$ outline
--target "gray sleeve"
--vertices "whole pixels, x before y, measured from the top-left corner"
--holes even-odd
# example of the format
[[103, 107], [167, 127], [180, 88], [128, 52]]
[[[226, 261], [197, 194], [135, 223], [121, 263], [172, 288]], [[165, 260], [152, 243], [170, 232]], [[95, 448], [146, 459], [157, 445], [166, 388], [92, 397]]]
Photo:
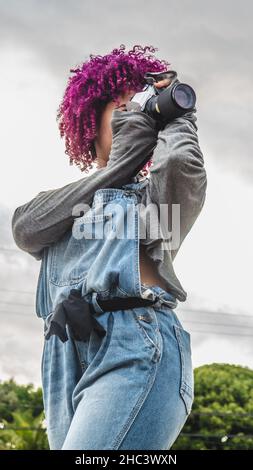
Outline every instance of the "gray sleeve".
[[153, 164], [150, 168], [150, 184], [149, 188], [151, 201], [158, 205], [167, 203], [168, 213], [167, 227], [171, 233], [172, 227], [172, 204], [180, 204], [180, 233], [178, 238], [180, 241], [177, 248], [171, 250], [172, 261], [174, 259], [182, 242], [197, 218], [203, 206], [205, 200], [207, 183], [206, 171], [204, 165], [203, 155], [199, 145], [197, 133], [196, 116], [196, 107], [194, 110], [185, 114], [181, 117], [175, 119], [166, 125], [163, 130], [159, 130], [157, 145], [153, 153]]
[[59, 240], [72, 225], [74, 218], [71, 212], [76, 204], [91, 204], [96, 189], [111, 188], [119, 188], [123, 185], [128, 183], [130, 178], [136, 175], [150, 158], [157, 141], [156, 121], [142, 112], [137, 112], [113, 110], [111, 122], [112, 132], [112, 145], [107, 166], [99, 169], [89, 176], [80, 179], [57, 189], [39, 192], [32, 200], [17, 208], [12, 216], [12, 231], [15, 242], [19, 248], [29, 253], [37, 259], [41, 259], [44, 248]]

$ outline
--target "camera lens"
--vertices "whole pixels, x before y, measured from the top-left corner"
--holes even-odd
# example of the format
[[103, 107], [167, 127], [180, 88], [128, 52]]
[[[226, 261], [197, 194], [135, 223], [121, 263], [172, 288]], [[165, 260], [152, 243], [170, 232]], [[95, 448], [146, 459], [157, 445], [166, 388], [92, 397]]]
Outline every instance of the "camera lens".
[[180, 83], [175, 86], [175, 87], [172, 94], [173, 94], [173, 98], [176, 104], [180, 107], [187, 110], [192, 109], [195, 105], [196, 100], [196, 96], [194, 91], [189, 85], [181, 83]]

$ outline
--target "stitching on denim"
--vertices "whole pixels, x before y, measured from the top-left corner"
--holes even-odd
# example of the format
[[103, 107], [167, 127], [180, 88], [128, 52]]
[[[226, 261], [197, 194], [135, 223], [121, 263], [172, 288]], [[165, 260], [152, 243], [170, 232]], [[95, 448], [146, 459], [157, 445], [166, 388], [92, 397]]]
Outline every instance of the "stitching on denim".
[[79, 361], [80, 366], [83, 373], [84, 373], [88, 366], [88, 363], [81, 357], [81, 353], [79, 349], [79, 347], [77, 341], [74, 341], [75, 350], [76, 350]]
[[155, 380], [158, 367], [158, 363], [156, 362], [157, 363], [152, 363], [152, 367], [149, 375], [149, 379], [147, 384], [129, 415], [128, 419], [120, 432], [114, 441], [112, 448], [113, 450], [118, 449], [120, 445], [125, 437], [131, 426], [134, 422], [151, 389]]
[[[93, 367], [94, 365], [97, 367], [103, 359], [109, 347], [110, 341], [111, 339], [114, 322], [114, 317], [111, 311], [108, 318], [106, 333], [99, 348], [94, 357], [88, 365], [89, 366]], [[98, 358], [98, 352], [99, 354], [99, 361]], [[102, 353], [102, 358], [100, 357], [101, 355]], [[103, 342], [104, 339], [104, 344]]]
[[87, 277], [87, 272], [84, 273], [79, 275], [81, 276], [79, 277], [74, 278], [74, 277], [67, 280], [52, 280], [49, 276], [49, 282], [57, 287], [61, 287], [73, 285], [80, 283], [80, 281], [85, 281], [85, 280]]
[[[159, 345], [159, 341], [154, 342], [154, 341], [149, 335], [145, 329], [141, 322], [142, 321], [138, 319], [139, 314], [133, 309], [134, 318], [137, 325], [142, 334], [143, 340], [144, 338], [145, 343], [151, 350], [155, 348], [157, 351], [158, 349], [159, 354], [161, 354], [161, 351]], [[153, 312], [152, 317], [152, 323], [154, 323], [155, 327], [155, 334], [158, 333], [157, 337], [158, 336], [160, 332], [157, 320], [155, 315]], [[150, 315], [150, 312], [147, 313]], [[149, 308], [151, 307], [147, 307], [147, 309]]]
[[185, 393], [186, 394], [193, 400], [193, 396], [194, 392], [192, 388], [189, 386], [185, 380], [185, 364], [184, 347], [182, 342], [182, 338], [181, 336], [183, 328], [178, 325], [173, 324], [175, 325], [173, 325], [176, 336], [177, 342], [179, 347], [181, 364], [182, 369], [181, 372], [180, 389], [180, 393], [182, 397], [188, 414], [190, 414], [192, 406], [190, 405], [185, 397]]

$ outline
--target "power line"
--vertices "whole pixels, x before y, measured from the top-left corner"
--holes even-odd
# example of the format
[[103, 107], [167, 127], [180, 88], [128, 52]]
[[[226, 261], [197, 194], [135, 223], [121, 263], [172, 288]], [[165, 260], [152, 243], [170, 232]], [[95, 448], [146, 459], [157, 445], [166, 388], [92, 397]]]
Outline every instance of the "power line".
[[[227, 440], [230, 439], [236, 439], [234, 438], [243, 439], [253, 439], [253, 434], [246, 434], [242, 433], [234, 434], [210, 434], [188, 433], [182, 433], [184, 432], [180, 433], [178, 437], [186, 437], [204, 439], [217, 439], [221, 441], [222, 443], [227, 444]], [[37, 427], [21, 427], [7, 426], [5, 427], [0, 427], [0, 431], [7, 431], [11, 430], [18, 431], [28, 431], [47, 432], [47, 428]]]
[[[253, 327], [253, 325], [241, 325], [237, 324], [233, 325], [226, 323], [220, 323], [208, 322], [196, 320], [187, 320], [187, 319], [183, 321], [186, 323], [188, 323], [203, 324], [209, 326], [221, 326], [235, 328], [243, 328], [252, 329]], [[0, 300], [0, 304], [9, 305], [22, 306], [35, 307], [35, 304], [33, 303], [24, 303], [8, 301], [4, 301]], [[21, 316], [23, 313], [24, 312], [20, 312]]]
[[[235, 333], [225, 332], [221, 332], [205, 330], [193, 330], [191, 329], [190, 333], [192, 334], [196, 334], [215, 335], [227, 336], [246, 337], [253, 337], [253, 334], [244, 334], [236, 332]], [[18, 316], [22, 315], [25, 317], [26, 315], [28, 319], [32, 313], [33, 315], [33, 312], [26, 313], [22, 312], [3, 310], [0, 310], [0, 314], [2, 313], [10, 315], [8, 314], [13, 314]], [[34, 317], [38, 318], [43, 319], [43, 318], [37, 315]]]
[[0, 310], [0, 313], [12, 314], [25, 317], [26, 315], [27, 317], [28, 319], [34, 312], [31, 311], [28, 313], [17, 311], [4, 310]]
[[[233, 317], [237, 319], [240, 317], [245, 317], [253, 320], [253, 315], [241, 314], [234, 314], [226, 312], [219, 312], [203, 310], [187, 309], [186, 308], [178, 310], [181, 312], [186, 312], [188, 311], [196, 313], [202, 313], [212, 315], [221, 315]], [[0, 289], [0, 291], [24, 294], [28, 294], [35, 295], [35, 292], [27, 291], [19, 291], [4, 289]], [[34, 306], [34, 304], [33, 303], [25, 304], [19, 302], [15, 302], [15, 305], [28, 306]], [[190, 322], [197, 323], [205, 323], [206, 325], [206, 322], [199, 322], [199, 320], [190, 320], [186, 319], [183, 321], [187, 322], [192, 321]], [[0, 303], [12, 304], [13, 302], [4, 301], [0, 301]], [[230, 326], [232, 325], [226, 324], [223, 325], [226, 326]], [[208, 323], [211, 324], [216, 324], [214, 323]]]
[[15, 293], [20, 294], [28, 294], [35, 295], [35, 292], [29, 291], [23, 291], [8, 289], [4, 289], [0, 288], [0, 291], [3, 292]]
[[[236, 324], [234, 325], [226, 323], [219, 323], [209, 322], [194, 320], [184, 320], [184, 323], [190, 323], [207, 325], [220, 327], [242, 328], [246, 328], [249, 330], [253, 329], [253, 325], [245, 325]], [[8, 305], [23, 306], [27, 306], [35, 308], [35, 304], [33, 303], [27, 303], [10, 302], [0, 301], [0, 304]], [[27, 315], [25, 312], [21, 311], [4, 310], [0, 310], [0, 313], [16, 313], [21, 315]]]
[[[253, 320], [253, 315], [247, 314], [236, 313], [224, 312], [220, 312], [212, 310], [201, 309], [183, 308], [179, 307], [179, 312], [190, 312], [202, 314], [216, 315], [233, 316], [234, 318], [243, 317], [249, 318]], [[22, 294], [26, 294], [35, 295], [35, 292], [29, 291], [25, 291], [8, 289], [4, 289], [0, 288], [0, 291], [5, 292], [15, 293]], [[21, 250], [10, 249], [10, 250], [19, 252]], [[0, 250], [4, 249], [0, 247]]]
[[196, 320], [184, 320], [184, 323], [191, 323], [208, 325], [212, 326], [214, 326], [212, 325], [221, 327], [220, 326], [236, 328], [245, 328], [252, 329], [253, 327], [253, 325], [243, 325], [237, 324], [233, 325], [228, 323], [222, 323], [208, 322]]
[[[210, 417], [214, 416], [227, 417], [253, 417], [253, 412], [243, 412], [223, 411], [209, 410], [207, 411], [192, 411], [189, 416], [189, 417], [194, 416], [205, 416]], [[43, 403], [39, 404], [31, 404], [33, 405], [26, 403], [16, 403], [11, 406], [15, 409], [25, 409], [36, 410], [41, 408], [43, 412], [44, 408]], [[2, 406], [10, 406], [12, 405], [8, 404], [3, 403]], [[6, 407], [4, 410], [6, 414]], [[15, 410], [10, 410], [10, 412], [14, 411]]]
[[0, 304], [9, 305], [23, 306], [27, 306], [32, 307], [35, 305], [31, 303], [26, 303], [12, 302], [4, 301], [0, 300]]
[[[187, 322], [199, 324], [206, 324], [210, 325], [236, 327], [240, 327], [243, 326], [239, 324], [231, 325], [230, 323], [226, 323], [224, 324], [215, 322], [203, 321], [188, 319], [184, 319], [183, 321], [184, 323]], [[3, 300], [5, 301], [0, 300], [0, 303], [7, 305], [26, 306], [34, 307], [34, 302], [28, 303], [17, 302], [7, 301]], [[247, 324], [245, 324], [244, 327], [246, 327], [253, 328], [253, 325]], [[23, 313], [21, 310], [20, 312], [21, 316]], [[232, 316], [234, 316], [233, 313]]]
[[193, 411], [190, 413], [190, 417], [191, 415], [206, 416], [220, 416], [225, 417], [223, 416], [230, 417], [253, 417], [253, 411], [252, 413], [248, 412], [238, 412], [228, 411], [224, 412], [224, 411], [208, 410], [210, 411]]
[[[8, 406], [14, 409], [10, 409], [9, 412], [12, 412], [16, 410], [17, 409], [23, 409], [36, 410], [39, 408], [43, 409], [42, 410], [42, 412], [44, 408], [42, 403], [40, 404], [35, 404], [21, 403], [10, 404], [2, 403], [1, 406], [5, 406], [4, 410], [5, 414], [7, 410], [8, 413], [8, 408], [5, 407]], [[1, 416], [0, 418], [1, 420]], [[252, 415], [253, 417], [253, 414]]]
[[195, 438], [212, 439], [218, 439], [222, 440], [224, 439], [224, 444], [226, 444], [226, 440], [225, 439], [229, 439], [238, 438], [242, 439], [246, 438], [249, 439], [253, 439], [253, 434], [224, 434], [226, 435], [210, 434], [207, 435], [203, 434], [183, 433], [179, 433], [181, 434], [178, 436]]
[[203, 334], [214, 335], [230, 336], [243, 337], [253, 337], [253, 334], [247, 334], [235, 333], [219, 332], [211, 331], [195, 330], [191, 330], [191, 333]]
[[[247, 328], [247, 330], [251, 330], [253, 327], [250, 325], [243, 325], [235, 324], [235, 325], [224, 323], [218, 323], [201, 321], [199, 320], [185, 319], [184, 322], [186, 323], [190, 323], [209, 326], [225, 327], [234, 328]], [[218, 335], [229, 336], [248, 337], [252, 337], [253, 334], [249, 333], [249, 334], [245, 333], [233, 332], [223, 332], [207, 330], [200, 330], [192, 329], [191, 333], [201, 334]], [[35, 310], [35, 303], [26, 303], [7, 301], [0, 301], [0, 304], [7, 305], [12, 305], [24, 307], [31, 307]], [[238, 315], [225, 312], [201, 311], [210, 315], [216, 314], [228, 316], [228, 315], [237, 318], [240, 316], [246, 317], [251, 319], [253, 316], [241, 314]], [[26, 313], [22, 311], [4, 310], [0, 310], [0, 313], [5, 313], [19, 315], [29, 316], [32, 312]], [[197, 312], [196, 310], [190, 309], [183, 309], [186, 311], [190, 311]], [[18, 291], [21, 293], [25, 293], [25, 291]], [[26, 293], [32, 294], [32, 292], [28, 292]]]
[[24, 253], [24, 251], [13, 248], [5, 247], [1, 246], [0, 249], [0, 251], [7, 252], [23, 253]]
[[225, 312], [219, 312], [215, 311], [198, 309], [184, 308], [180, 308], [179, 312], [190, 312], [202, 314], [202, 313], [206, 314], [215, 315], [219, 315], [239, 317], [243, 317], [252, 318], [253, 320], [253, 315], [245, 314], [240, 314], [234, 313], [236, 314]]
[[19, 431], [39, 431], [46, 432], [46, 430], [45, 428], [31, 427], [8, 427], [10, 426], [2, 427], [0, 425], [0, 431], [12, 430]]

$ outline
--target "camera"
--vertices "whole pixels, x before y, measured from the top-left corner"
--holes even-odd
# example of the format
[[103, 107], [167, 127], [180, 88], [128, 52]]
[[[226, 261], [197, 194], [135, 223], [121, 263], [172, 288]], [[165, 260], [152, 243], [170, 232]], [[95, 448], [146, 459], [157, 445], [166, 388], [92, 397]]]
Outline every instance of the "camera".
[[[158, 125], [164, 126], [170, 121], [194, 109], [196, 101], [196, 95], [192, 87], [186, 83], [182, 83], [178, 80], [176, 71], [169, 70], [164, 72], [147, 72], [144, 76], [146, 83], [142, 91], [137, 93], [130, 99], [126, 105], [127, 111], [142, 111], [150, 116], [157, 121]], [[154, 86], [154, 83], [166, 78], [170, 79], [170, 83], [165, 89], [164, 87], [159, 89]]]

